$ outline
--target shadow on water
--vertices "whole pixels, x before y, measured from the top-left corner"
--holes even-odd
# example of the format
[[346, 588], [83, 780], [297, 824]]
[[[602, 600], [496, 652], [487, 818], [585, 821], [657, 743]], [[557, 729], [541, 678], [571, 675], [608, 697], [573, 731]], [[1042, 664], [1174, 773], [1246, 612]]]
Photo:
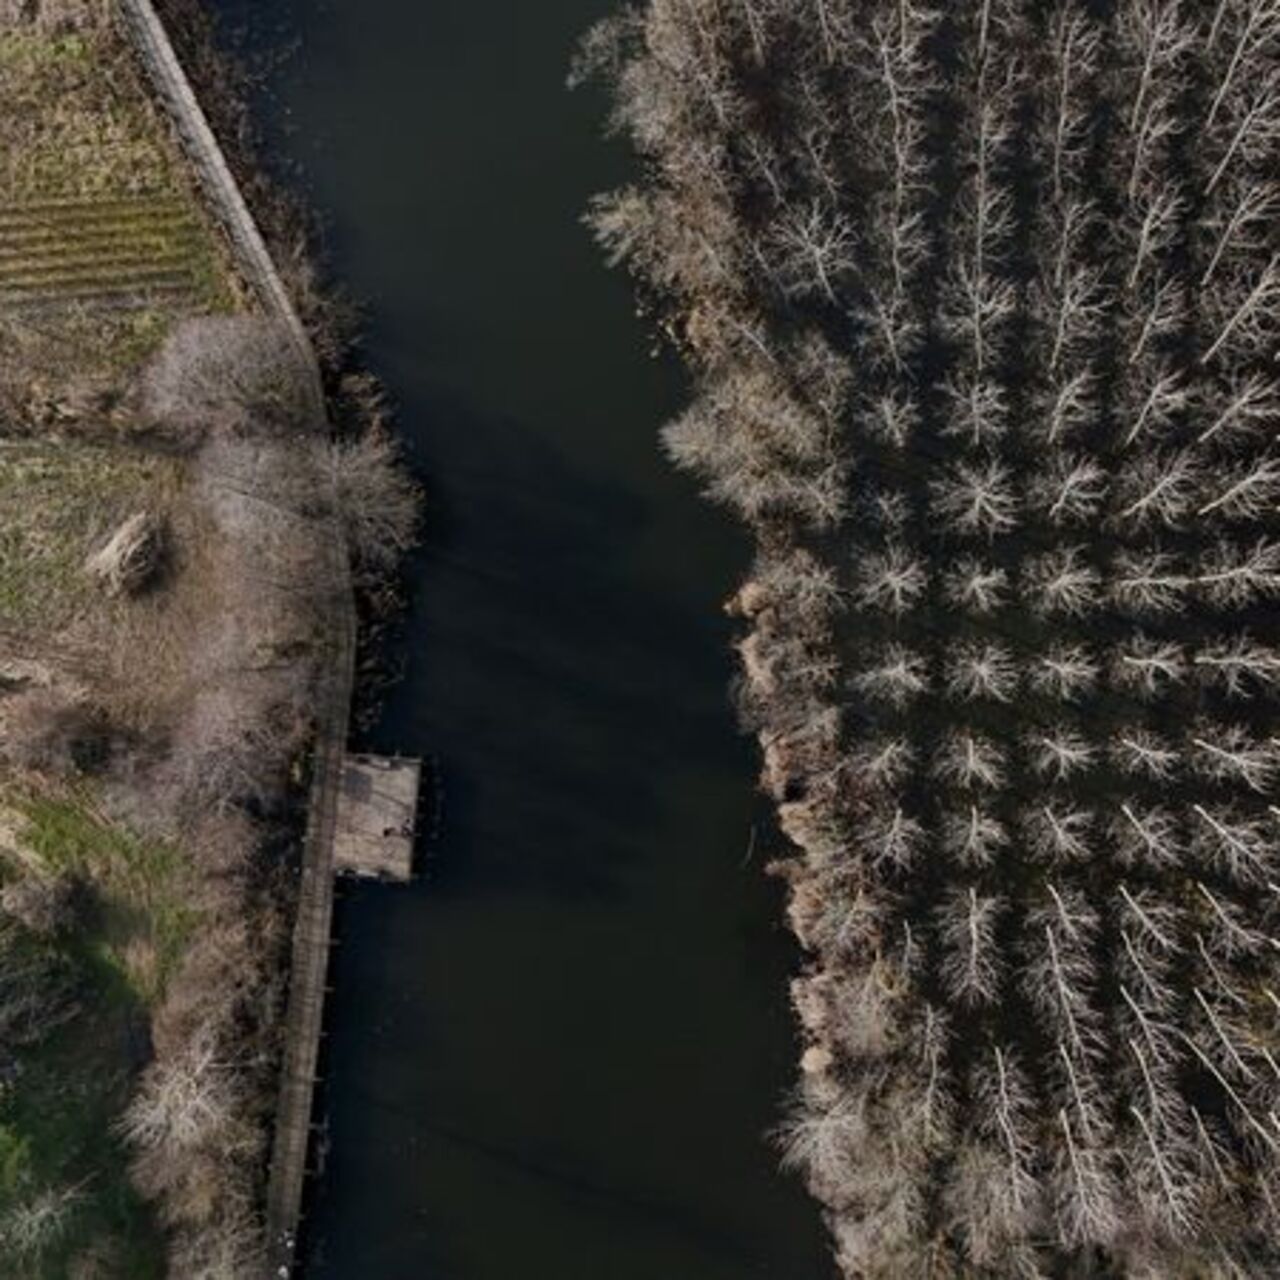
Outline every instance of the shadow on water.
[[817, 1213], [796, 1184], [780, 1175], [765, 1136], [795, 1067], [785, 979], [798, 961], [782, 930], [778, 890], [761, 875], [768, 822], [753, 792], [754, 750], [736, 734], [727, 698], [730, 629], [717, 608], [750, 557], [744, 539], [662, 462], [653, 434], [683, 393], [672, 365], [648, 359], [625, 281], [606, 272], [578, 219], [589, 195], [629, 176], [627, 158], [600, 141], [603, 102], [562, 88], [573, 41], [612, 0], [217, 0], [227, 26], [254, 56], [297, 46], [269, 72], [260, 114], [279, 163], [300, 166], [309, 196], [328, 220], [336, 272], [370, 306], [367, 351], [398, 402], [400, 424], [431, 493], [427, 538], [412, 567], [413, 600], [403, 633], [405, 671], [367, 745], [439, 758], [446, 798], [442, 834], [413, 887], [344, 889], [339, 907], [324, 1096], [332, 1148], [309, 1200], [307, 1274], [321, 1280], [732, 1280], [823, 1280], [831, 1274]]

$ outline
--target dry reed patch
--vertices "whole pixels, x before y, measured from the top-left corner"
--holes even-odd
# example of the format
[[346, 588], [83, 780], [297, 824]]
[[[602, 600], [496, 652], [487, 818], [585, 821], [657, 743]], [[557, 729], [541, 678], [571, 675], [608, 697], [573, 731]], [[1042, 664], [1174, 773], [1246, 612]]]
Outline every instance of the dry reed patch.
[[112, 608], [84, 571], [84, 561], [123, 519], [140, 508], [167, 514], [181, 488], [181, 465], [171, 459], [141, 453], [125, 447], [11, 443], [0, 445], [0, 616], [7, 627], [26, 631], [64, 629], [76, 618]]

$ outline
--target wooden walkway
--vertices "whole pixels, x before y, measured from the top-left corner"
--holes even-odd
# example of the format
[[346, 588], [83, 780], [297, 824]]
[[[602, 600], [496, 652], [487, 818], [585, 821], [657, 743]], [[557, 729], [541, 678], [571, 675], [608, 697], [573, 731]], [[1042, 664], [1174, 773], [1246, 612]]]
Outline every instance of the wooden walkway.
[[[331, 938], [334, 885], [334, 849], [354, 673], [355, 621], [349, 609], [340, 609], [332, 637], [332, 655], [320, 734], [317, 740], [293, 938], [290, 989], [284, 1029], [284, 1051], [267, 1196], [266, 1217], [271, 1276], [283, 1278], [293, 1273], [307, 1170]], [[341, 555], [346, 576], [346, 549], [338, 542], [335, 555]]]
[[[334, 883], [334, 842], [354, 682], [356, 622], [348, 552], [343, 529], [336, 519], [332, 537], [325, 541], [330, 553], [331, 621], [323, 691], [317, 705], [317, 731], [292, 948], [290, 987], [284, 1026], [284, 1049], [266, 1201], [267, 1252], [262, 1273], [273, 1280], [285, 1280], [293, 1274], [310, 1144], [331, 935]], [[309, 374], [318, 422], [327, 416], [318, 362], [311, 343], [161, 22], [150, 0], [115, 0], [123, 30], [138, 55], [226, 233], [240, 269], [265, 312], [282, 323]]]

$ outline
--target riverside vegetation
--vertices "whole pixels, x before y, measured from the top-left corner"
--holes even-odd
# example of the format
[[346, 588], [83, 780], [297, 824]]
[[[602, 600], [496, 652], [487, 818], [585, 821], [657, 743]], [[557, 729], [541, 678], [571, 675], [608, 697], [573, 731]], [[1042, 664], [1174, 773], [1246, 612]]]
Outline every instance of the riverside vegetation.
[[647, 0], [587, 36], [577, 74], [604, 76], [615, 91], [613, 123], [641, 153], [644, 180], [598, 200], [589, 219], [611, 258], [632, 268], [646, 304], [696, 375], [694, 402], [662, 432], [667, 452], [755, 530], [759, 559], [731, 606], [742, 617], [740, 705], [764, 750], [763, 783], [796, 850], [776, 867], [790, 886], [789, 919], [808, 956], [792, 995], [805, 1041], [800, 1077], [779, 1141], [826, 1210], [841, 1268], [848, 1277], [1256, 1277], [1280, 1271], [1280, 778], [1276, 426], [1280, 425], [1280, 7], [1272, 0], [976, 0], [934, 8], [919, 0]]
[[0, 1268], [6, 1277], [241, 1279], [261, 1264], [260, 1206], [276, 1074], [288, 922], [314, 699], [335, 599], [328, 547], [342, 526], [361, 582], [376, 579], [411, 538], [416, 494], [398, 467], [370, 383], [328, 367], [340, 431], [333, 435], [288, 335], [255, 308], [162, 115], [149, 98], [108, 0], [0, 1], [0, 648]]

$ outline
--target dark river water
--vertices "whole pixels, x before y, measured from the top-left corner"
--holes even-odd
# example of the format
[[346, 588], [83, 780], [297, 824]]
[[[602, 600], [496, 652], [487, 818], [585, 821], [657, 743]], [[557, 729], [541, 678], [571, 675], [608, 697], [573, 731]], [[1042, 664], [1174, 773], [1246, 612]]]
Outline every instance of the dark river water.
[[737, 736], [727, 697], [730, 633], [718, 607], [749, 559], [745, 540], [660, 459], [654, 432], [683, 394], [677, 370], [651, 357], [625, 280], [605, 268], [578, 219], [589, 195], [629, 176], [627, 155], [601, 139], [602, 98], [563, 89], [573, 40], [614, 0], [220, 0], [230, 39], [292, 54], [272, 63], [261, 119], [277, 160], [300, 164], [303, 186], [328, 224], [334, 271], [369, 306], [368, 356], [399, 404], [399, 425], [430, 491], [425, 545], [411, 567], [412, 601], [402, 649], [406, 672], [368, 741], [374, 748], [439, 757], [445, 793], [443, 826], [413, 887], [344, 889], [339, 908], [323, 1104], [331, 1126], [331, 1154], [310, 1195], [305, 1273], [316, 1280], [824, 1280], [831, 1274], [817, 1211], [777, 1164], [766, 1138], [796, 1055], [784, 993], [796, 958], [782, 929], [779, 894], [760, 869], [774, 836], [753, 793], [754, 749]]

